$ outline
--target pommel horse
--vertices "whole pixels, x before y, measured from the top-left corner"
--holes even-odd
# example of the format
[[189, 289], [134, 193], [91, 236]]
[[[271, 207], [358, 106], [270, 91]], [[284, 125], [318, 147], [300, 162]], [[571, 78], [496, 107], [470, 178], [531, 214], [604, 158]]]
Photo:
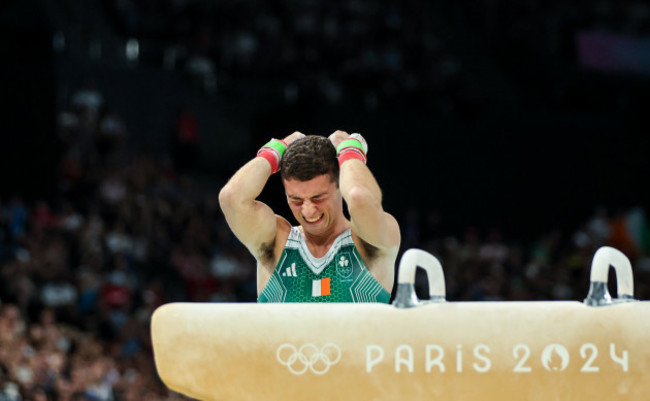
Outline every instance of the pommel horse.
[[[495, 302], [446, 302], [443, 269], [434, 255], [417, 249], [407, 250], [400, 261], [397, 292], [393, 304], [269, 304], [233, 303], [219, 304], [175, 303], [163, 305], [154, 312], [151, 326], [156, 367], [163, 382], [172, 390], [202, 400], [436, 400], [611, 400], [650, 400], [650, 302], [634, 300], [632, 268], [626, 256], [612, 247], [602, 247], [595, 253], [592, 264], [589, 293], [585, 301]], [[428, 275], [430, 300], [418, 300], [414, 288], [416, 267], [424, 268]], [[610, 265], [615, 268], [617, 280], [617, 298], [612, 298], [606, 288]]]

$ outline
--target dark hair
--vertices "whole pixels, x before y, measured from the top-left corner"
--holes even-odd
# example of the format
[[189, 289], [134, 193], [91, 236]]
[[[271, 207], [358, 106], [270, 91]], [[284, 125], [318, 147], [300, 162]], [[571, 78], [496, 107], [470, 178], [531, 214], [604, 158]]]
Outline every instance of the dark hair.
[[296, 179], [300, 181], [307, 181], [324, 174], [329, 174], [332, 181], [338, 182], [339, 172], [339, 167], [336, 155], [336, 149], [327, 137], [311, 135], [297, 140], [290, 144], [284, 154], [280, 164], [280, 169], [282, 180]]

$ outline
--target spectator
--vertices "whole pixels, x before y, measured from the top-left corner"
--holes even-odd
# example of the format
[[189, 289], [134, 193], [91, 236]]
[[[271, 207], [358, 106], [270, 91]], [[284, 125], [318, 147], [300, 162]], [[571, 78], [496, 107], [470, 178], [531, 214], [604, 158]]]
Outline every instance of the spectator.
[[190, 170], [196, 166], [197, 159], [199, 155], [198, 151], [200, 143], [199, 124], [197, 119], [193, 113], [186, 107], [182, 107], [178, 113], [175, 124], [174, 140], [172, 146], [174, 150], [175, 167], [182, 171]]

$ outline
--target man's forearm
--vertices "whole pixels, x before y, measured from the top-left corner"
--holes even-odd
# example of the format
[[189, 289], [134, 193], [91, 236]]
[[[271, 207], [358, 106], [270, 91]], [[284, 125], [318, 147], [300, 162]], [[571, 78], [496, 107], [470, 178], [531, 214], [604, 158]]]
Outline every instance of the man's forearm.
[[261, 193], [271, 174], [271, 166], [265, 159], [256, 157], [240, 168], [222, 189], [219, 195], [219, 199], [222, 206], [234, 208], [248, 204], [252, 205], [255, 200]]
[[381, 205], [382, 199], [382, 195], [381, 190], [376, 180], [371, 172], [365, 164], [359, 160], [349, 160], [341, 165], [340, 174], [340, 189], [343, 197], [349, 207], [354, 207], [356, 202], [370, 201], [372, 204]]

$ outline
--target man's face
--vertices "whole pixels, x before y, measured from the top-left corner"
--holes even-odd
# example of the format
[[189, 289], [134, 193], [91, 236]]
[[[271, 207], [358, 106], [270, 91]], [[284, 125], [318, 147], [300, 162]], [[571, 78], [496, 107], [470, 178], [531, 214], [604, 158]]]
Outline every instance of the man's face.
[[295, 179], [283, 180], [288, 202], [294, 216], [299, 223], [307, 233], [314, 234], [320, 234], [325, 232], [342, 213], [342, 197], [335, 181], [331, 181], [329, 174], [324, 174], [307, 181], [300, 181]]

